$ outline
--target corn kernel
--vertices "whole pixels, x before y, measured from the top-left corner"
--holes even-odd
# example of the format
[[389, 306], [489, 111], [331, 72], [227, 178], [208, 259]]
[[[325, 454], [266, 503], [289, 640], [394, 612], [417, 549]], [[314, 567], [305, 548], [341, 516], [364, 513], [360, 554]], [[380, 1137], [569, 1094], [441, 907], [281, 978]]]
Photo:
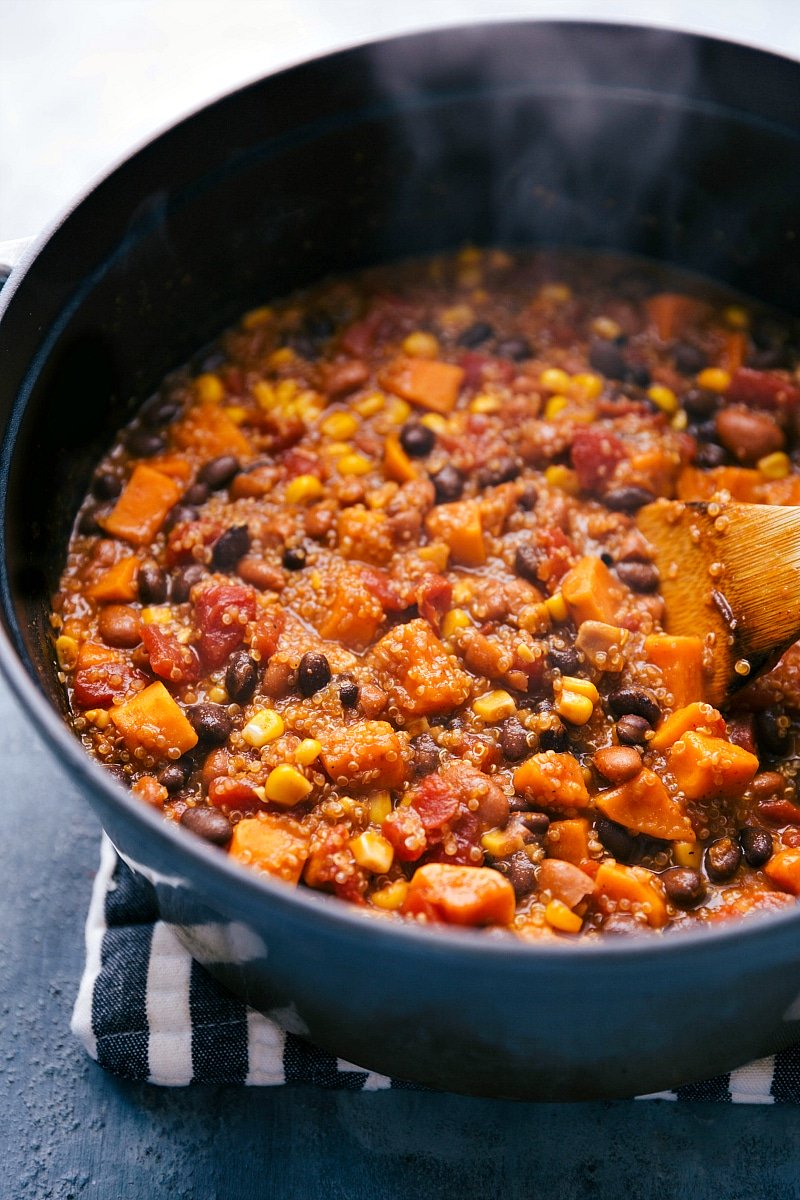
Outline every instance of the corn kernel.
[[603, 379], [597, 374], [586, 372], [573, 375], [570, 382], [570, 394], [580, 399], [589, 400], [596, 399], [601, 395], [604, 385]]
[[553, 394], [548, 400], [544, 409], [544, 418], [547, 420], [552, 420], [567, 407], [569, 402], [567, 397], [561, 394]]
[[147, 625], [151, 624], [164, 625], [170, 624], [173, 618], [172, 610], [167, 606], [148, 606], [142, 610], [140, 615], [143, 624]]
[[539, 380], [540, 386], [545, 390], [552, 393], [563, 393], [568, 390], [570, 383], [570, 378], [566, 371], [559, 368], [546, 368], [541, 374]]
[[308, 766], [317, 759], [322, 750], [322, 746], [320, 742], [313, 738], [305, 738], [300, 742], [295, 751], [294, 755], [296, 762], [304, 766]]
[[672, 429], [679, 432], [682, 432], [686, 430], [688, 426], [688, 416], [684, 409], [679, 409], [674, 416], [670, 424]]
[[318, 499], [323, 495], [324, 489], [322, 483], [315, 475], [303, 474], [292, 479], [286, 487], [285, 499], [288, 504], [298, 505]]
[[552, 303], [556, 304], [568, 302], [572, 296], [572, 289], [566, 283], [550, 283], [542, 286], [539, 292], [539, 298], [547, 303]]
[[545, 469], [545, 480], [549, 486], [565, 492], [570, 495], [577, 495], [580, 490], [578, 479], [576, 472], [562, 464], [552, 464]]
[[469, 404], [469, 411], [473, 413], [482, 414], [491, 414], [499, 412], [502, 407], [502, 402], [498, 396], [487, 394], [482, 394], [475, 397]]
[[481, 845], [485, 852], [495, 858], [504, 858], [522, 849], [524, 845], [522, 834], [517, 830], [510, 830], [492, 829], [483, 834], [481, 838]]
[[340, 458], [337, 464], [337, 469], [341, 475], [352, 476], [361, 476], [367, 474], [372, 469], [373, 465], [370, 460], [363, 455], [357, 452], [353, 452], [345, 455]]
[[442, 310], [439, 314], [438, 321], [440, 325], [448, 327], [455, 327], [460, 331], [466, 329], [473, 323], [475, 318], [474, 311], [469, 305], [463, 304], [457, 304]]
[[525, 605], [521, 608], [517, 616], [517, 623], [521, 629], [534, 635], [546, 632], [550, 628], [551, 617], [545, 602]]
[[387, 911], [396, 911], [404, 905], [408, 891], [408, 882], [403, 879], [398, 879], [372, 894], [370, 898], [372, 903], [376, 906]]
[[284, 722], [279, 713], [269, 709], [263, 709], [257, 711], [243, 729], [242, 736], [246, 743], [255, 748], [260, 748], [283, 735], [285, 727]]
[[352, 436], [358, 428], [359, 423], [356, 417], [351, 413], [343, 411], [339, 411], [330, 414], [322, 422], [320, 427], [323, 434], [337, 441], [344, 441]]
[[76, 639], [66, 635], [61, 635], [56, 639], [55, 646], [56, 653], [59, 665], [62, 670], [70, 670], [76, 665], [79, 647]]
[[241, 425], [247, 419], [248, 413], [247, 409], [240, 405], [233, 405], [225, 407], [224, 411], [226, 415], [234, 424]]
[[679, 405], [678, 399], [673, 390], [661, 384], [655, 384], [647, 390], [647, 396], [660, 410], [668, 415], [673, 415], [678, 411]]
[[622, 330], [618, 322], [609, 317], [600, 315], [591, 322], [591, 330], [598, 337], [612, 342], [621, 336]]
[[387, 414], [390, 420], [395, 424], [402, 425], [408, 420], [411, 414], [411, 406], [405, 401], [399, 398], [394, 398], [388, 406]]
[[418, 550], [417, 554], [420, 559], [426, 562], [431, 562], [439, 573], [443, 572], [446, 569], [449, 558], [450, 549], [444, 542], [435, 542]]
[[252, 391], [255, 398], [259, 406], [266, 411], [273, 409], [278, 405], [278, 398], [274, 388], [268, 381], [260, 380], [253, 384]]
[[544, 601], [544, 605], [551, 619], [557, 622], [563, 622], [567, 620], [569, 614], [569, 610], [561, 592], [556, 592]]
[[194, 384], [195, 395], [200, 403], [212, 404], [221, 402], [224, 398], [225, 394], [224, 386], [218, 376], [212, 373], [204, 373], [196, 377]]
[[579, 726], [585, 725], [592, 716], [594, 709], [592, 702], [587, 696], [563, 688], [555, 701], [554, 708], [558, 715], [572, 724]]
[[729, 372], [721, 368], [709, 367], [699, 372], [696, 378], [697, 385], [706, 390], [723, 393], [730, 387], [731, 377]]
[[375, 874], [385, 874], [391, 866], [394, 856], [394, 850], [389, 841], [380, 834], [372, 831], [366, 831], [360, 835], [350, 840], [349, 845], [352, 854], [359, 866]]
[[500, 689], [485, 694], [477, 698], [472, 705], [473, 712], [484, 721], [491, 723], [499, 722], [515, 714], [517, 709], [514, 699], [509, 693]]
[[725, 322], [731, 329], [740, 330], [744, 330], [748, 328], [750, 323], [750, 318], [748, 312], [742, 306], [732, 305], [726, 308], [723, 313], [723, 318]]
[[370, 417], [381, 411], [385, 405], [385, 396], [379, 392], [373, 392], [362, 399], [356, 402], [353, 406], [360, 415], [364, 417]]
[[244, 329], [250, 331], [268, 324], [272, 318], [273, 314], [273, 309], [269, 306], [261, 306], [247, 312], [241, 322]]
[[283, 807], [291, 808], [309, 795], [313, 789], [311, 784], [300, 771], [288, 764], [281, 764], [273, 769], [267, 779], [265, 786], [265, 794], [267, 799]]
[[460, 630], [469, 627], [471, 623], [469, 616], [463, 609], [455, 608], [448, 611], [444, 616], [442, 623], [442, 634], [444, 638], [450, 638]]
[[402, 343], [402, 349], [404, 353], [412, 357], [431, 359], [436, 358], [439, 352], [439, 342], [433, 334], [423, 331], [415, 331], [405, 337]]
[[218, 685], [209, 689], [207, 698], [210, 702], [218, 704], [225, 704], [229, 699], [227, 691], [224, 687]]
[[460, 266], [473, 266], [481, 262], [481, 250], [475, 246], [467, 245], [458, 252], [457, 261]]
[[474, 585], [469, 579], [458, 579], [453, 586], [451, 595], [454, 606], [460, 606], [469, 603], [474, 594]]
[[106, 709], [100, 708], [87, 710], [84, 713], [86, 720], [97, 728], [102, 730], [108, 726], [110, 721], [110, 715]]
[[589, 680], [579, 677], [563, 676], [561, 682], [562, 688], [586, 697], [594, 704], [598, 703], [599, 699], [599, 694], [595, 685]]
[[673, 855], [676, 865], [687, 868], [692, 868], [699, 869], [702, 865], [703, 850], [701, 844], [697, 842], [675, 842], [673, 845]]
[[392, 809], [391, 795], [389, 791], [384, 789], [374, 793], [369, 802], [369, 816], [370, 822], [376, 825], [382, 824], [383, 820], [388, 816]]
[[757, 466], [759, 470], [766, 478], [775, 480], [787, 477], [790, 472], [791, 464], [788, 456], [785, 452], [779, 451], [765, 456], [758, 460]]
[[570, 933], [579, 933], [582, 927], [582, 918], [572, 911], [560, 900], [554, 899], [547, 904], [545, 911], [545, 919], [551, 927], [561, 932]]
[[269, 355], [267, 362], [269, 368], [277, 368], [289, 365], [294, 362], [296, 357], [292, 348], [287, 345], [276, 350]]
[[350, 453], [352, 448], [348, 442], [336, 441], [321, 445], [319, 450], [320, 454], [327, 458], [336, 459]]
[[440, 435], [448, 431], [448, 422], [442, 415], [435, 413], [427, 413], [421, 417], [420, 422], [422, 425], [432, 430], [435, 434]]
[[325, 407], [325, 402], [321, 396], [317, 393], [312, 391], [308, 391], [301, 394], [297, 399], [293, 407], [294, 412], [303, 419], [305, 423], [310, 423], [316, 420]]

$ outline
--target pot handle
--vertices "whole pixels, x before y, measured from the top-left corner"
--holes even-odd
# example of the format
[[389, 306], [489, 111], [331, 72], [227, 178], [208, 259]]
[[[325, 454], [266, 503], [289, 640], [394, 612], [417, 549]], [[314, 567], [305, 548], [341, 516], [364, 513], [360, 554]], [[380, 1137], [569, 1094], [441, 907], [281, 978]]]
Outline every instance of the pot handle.
[[33, 240], [33, 236], [10, 241], [0, 242], [0, 290], [7, 281], [13, 269]]

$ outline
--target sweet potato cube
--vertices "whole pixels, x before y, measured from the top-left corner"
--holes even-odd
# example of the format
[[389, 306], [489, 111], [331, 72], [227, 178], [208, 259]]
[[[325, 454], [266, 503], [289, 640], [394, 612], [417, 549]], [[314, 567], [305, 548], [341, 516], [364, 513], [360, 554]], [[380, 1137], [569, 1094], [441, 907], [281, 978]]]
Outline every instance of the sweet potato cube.
[[131, 555], [123, 558], [106, 570], [96, 583], [87, 588], [87, 595], [100, 603], [127, 603], [137, 598], [138, 592], [137, 577], [140, 561], [137, 556]]
[[538, 880], [539, 888], [550, 893], [553, 898], [559, 900], [572, 909], [595, 890], [595, 883], [591, 876], [572, 863], [558, 858], [551, 857], [546, 859], [540, 864]]
[[638, 775], [618, 787], [602, 793], [596, 797], [596, 807], [610, 819], [634, 832], [665, 840], [696, 841], [693, 828], [680, 803], [670, 795], [665, 786], [655, 773], [645, 767]]
[[669, 748], [685, 733], [693, 730], [719, 737], [724, 737], [726, 730], [725, 720], [717, 709], [703, 702], [696, 701], [673, 712], [662, 721], [655, 733], [648, 743], [650, 749], [661, 751]]
[[198, 743], [198, 736], [183, 711], [161, 682], [155, 682], [128, 700], [111, 709], [110, 714], [112, 721], [122, 735], [129, 750], [134, 753], [140, 747], [157, 758], [168, 758], [171, 747], [183, 754]]
[[337, 528], [338, 548], [343, 558], [358, 560], [380, 566], [387, 564], [393, 556], [394, 545], [388, 518], [384, 512], [368, 510], [358, 506], [343, 509], [338, 518]]
[[398, 437], [391, 435], [385, 439], [384, 449], [383, 468], [387, 478], [402, 484], [416, 479], [418, 475], [418, 469], [403, 448]]
[[688, 327], [695, 327], [709, 315], [709, 304], [688, 294], [663, 292], [652, 295], [645, 302], [645, 307], [660, 339], [665, 342], [677, 337]]
[[723, 739], [694, 731], [688, 731], [671, 748], [668, 758], [668, 765], [675, 778], [678, 787], [689, 800], [717, 798], [735, 798], [741, 795], [759, 768], [759, 759], [748, 751]]
[[619, 619], [627, 592], [623, 585], [618, 582], [600, 559], [592, 556], [585, 556], [562, 579], [561, 592], [572, 617], [576, 624], [591, 620], [613, 625], [619, 624]]
[[423, 914], [430, 920], [468, 926], [509, 925], [514, 918], [516, 905], [514, 890], [508, 880], [497, 872], [474, 867], [434, 863], [418, 868], [411, 879], [403, 909], [406, 914]]
[[309, 837], [295, 821], [285, 815], [260, 813], [256, 816], [241, 819], [234, 828], [229, 850], [230, 855], [241, 862], [292, 884], [297, 884], [308, 856]]
[[781, 849], [774, 855], [763, 868], [765, 875], [780, 888], [794, 895], [800, 895], [800, 848]]
[[391, 700], [405, 716], [424, 716], [446, 712], [463, 704], [470, 692], [470, 681], [454, 657], [449, 654], [426, 620], [419, 618], [390, 630], [374, 647], [373, 658], [378, 671], [381, 684], [389, 693]]
[[135, 545], [148, 545], [159, 531], [169, 511], [182, 495], [182, 489], [173, 479], [140, 462], [134, 469], [128, 481], [109, 515], [99, 522], [108, 533]]
[[486, 551], [484, 539], [481, 509], [477, 501], [473, 499], [435, 506], [428, 514], [425, 523], [429, 535], [435, 540], [445, 542], [450, 548], [452, 558], [455, 562], [469, 566], [478, 566], [486, 562]]
[[183, 449], [194, 449], [204, 459], [210, 459], [226, 454], [241, 456], [248, 456], [252, 449], [249, 441], [241, 430], [220, 407], [212, 403], [205, 403], [191, 409], [173, 429], [173, 436], [177, 445]]
[[322, 744], [321, 761], [326, 771], [333, 781], [344, 787], [352, 789], [375, 788], [401, 788], [406, 776], [406, 765], [403, 757], [404, 743], [388, 722], [376, 720], [364, 720], [318, 733], [317, 740]]
[[382, 387], [412, 404], [430, 411], [446, 414], [452, 411], [456, 403], [464, 377], [464, 370], [460, 366], [435, 360], [398, 356], [379, 374], [379, 381]]
[[589, 847], [588, 843], [589, 823], [584, 817], [552, 821], [547, 832], [546, 844], [547, 854], [552, 858], [566, 861], [578, 866], [589, 859]]
[[704, 698], [705, 676], [703, 665], [703, 640], [696, 636], [679, 636], [664, 634], [651, 634], [645, 638], [645, 653], [649, 661], [660, 669], [664, 684], [673, 697], [673, 705], [677, 710]]
[[514, 773], [514, 788], [542, 807], [559, 810], [588, 807], [590, 800], [582, 770], [576, 758], [571, 754], [547, 751], [533, 755], [519, 766]]
[[657, 928], [664, 926], [668, 919], [666, 905], [662, 891], [654, 876], [644, 868], [626, 866], [612, 861], [604, 861], [599, 867], [595, 881], [598, 895], [605, 896], [614, 901], [627, 900], [632, 904], [641, 908], [651, 926]]
[[683, 468], [678, 478], [676, 489], [677, 498], [683, 500], [705, 500], [723, 489], [729, 492], [733, 500], [749, 503], [759, 502], [761, 487], [765, 479], [758, 470], [739, 467], [723, 467], [706, 470], [688, 466]]
[[353, 571], [340, 577], [331, 603], [319, 628], [320, 636], [326, 639], [338, 641], [355, 650], [362, 650], [371, 644], [385, 615], [380, 600], [368, 590], [360, 574]]

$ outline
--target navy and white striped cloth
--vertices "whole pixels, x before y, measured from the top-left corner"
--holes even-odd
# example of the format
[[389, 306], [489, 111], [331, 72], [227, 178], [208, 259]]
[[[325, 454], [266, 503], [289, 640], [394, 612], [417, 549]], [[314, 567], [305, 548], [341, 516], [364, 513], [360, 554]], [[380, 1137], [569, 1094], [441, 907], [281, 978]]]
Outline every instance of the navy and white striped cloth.
[[[160, 921], [154, 889], [120, 861], [111, 843], [104, 837], [86, 925], [86, 962], [71, 1025], [92, 1059], [116, 1075], [166, 1086], [180, 1086], [195, 1083], [238, 1083], [252, 1085], [309, 1084], [329, 1089], [377, 1090], [418, 1086], [362, 1069], [313, 1046], [280, 1027], [236, 998], [194, 961], [166, 922]], [[749, 1103], [800, 1103], [800, 1045], [715, 1078], [639, 1099]]]

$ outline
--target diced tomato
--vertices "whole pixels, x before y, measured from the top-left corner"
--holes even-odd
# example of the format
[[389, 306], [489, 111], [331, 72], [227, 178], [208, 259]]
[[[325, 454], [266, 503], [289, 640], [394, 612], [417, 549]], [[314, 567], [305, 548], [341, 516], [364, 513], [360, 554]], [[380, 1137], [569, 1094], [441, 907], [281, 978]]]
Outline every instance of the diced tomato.
[[603, 492], [618, 465], [626, 456], [624, 444], [616, 434], [598, 425], [577, 429], [572, 444], [572, 462], [582, 489], [591, 492]]
[[222, 526], [217, 522], [203, 521], [185, 521], [179, 523], [170, 531], [167, 541], [167, 564], [171, 566], [194, 561], [194, 550], [198, 547], [210, 546], [223, 532]]
[[419, 813], [413, 807], [403, 807], [391, 811], [382, 822], [381, 831], [383, 835], [390, 843], [394, 849], [396, 857], [401, 861], [409, 862], [418, 860], [427, 848], [427, 840], [425, 830]]
[[774, 411], [794, 411], [800, 402], [800, 389], [779, 372], [763, 371], [745, 367], [741, 367], [733, 372], [730, 385], [725, 395], [726, 403], [742, 404]]
[[266, 664], [275, 651], [285, 623], [285, 614], [283, 610], [278, 608], [269, 608], [261, 613], [252, 628], [250, 638], [250, 646], [259, 652], [262, 664]]
[[453, 788], [438, 774], [434, 773], [424, 778], [415, 792], [411, 805], [418, 813], [426, 833], [439, 829], [455, 817], [459, 810], [459, 798]]
[[553, 588], [576, 562], [577, 556], [573, 543], [558, 527], [539, 529], [535, 535], [535, 541], [540, 557], [537, 573], [539, 580]]
[[410, 606], [404, 599], [386, 572], [367, 567], [360, 570], [361, 578], [369, 593], [378, 600], [385, 612], [401, 612]]
[[785, 798], [773, 796], [760, 800], [756, 807], [759, 818], [764, 821], [777, 826], [792, 824], [800, 825], [800, 806]]
[[300, 448], [290, 448], [280, 455], [277, 460], [284, 470], [287, 479], [291, 479], [297, 476], [309, 474], [320, 477], [322, 469], [322, 464], [318, 455]]
[[[425, 858], [425, 862], [443, 862], [459, 865], [481, 866], [485, 857], [480, 845], [481, 824], [477, 814], [464, 809], [453, 824], [447, 838], [432, 846]], [[453, 843], [455, 848], [453, 853], [447, 852], [453, 849]]]
[[450, 606], [452, 594], [452, 585], [450, 581], [438, 574], [433, 574], [425, 577], [418, 587], [416, 593], [416, 598], [420, 614], [432, 627], [435, 632], [439, 634], [443, 616]]
[[341, 349], [357, 358], [368, 358], [373, 347], [380, 343], [395, 340], [401, 330], [404, 304], [400, 299], [388, 296], [378, 298], [368, 313], [343, 331], [340, 341]]
[[208, 787], [208, 799], [211, 804], [228, 812], [240, 811], [245, 812], [251, 812], [261, 807], [261, 801], [254, 787], [245, 780], [223, 776], [212, 779]]
[[351, 902], [362, 903], [366, 885], [366, 876], [356, 863], [348, 844], [351, 832], [344, 824], [332, 826], [325, 834], [322, 841], [312, 849], [305, 866], [304, 877], [306, 884], [317, 889], [333, 891], [336, 895]]
[[216, 669], [224, 663], [229, 655], [244, 639], [246, 624], [256, 616], [255, 594], [251, 588], [235, 584], [216, 584], [205, 589], [198, 597], [194, 607], [195, 620], [200, 636], [198, 644], [203, 663], [210, 669]]
[[200, 678], [200, 665], [199, 656], [193, 646], [181, 644], [175, 635], [162, 629], [156, 624], [142, 625], [142, 641], [149, 655], [150, 665], [153, 672], [167, 683], [180, 684], [195, 682]]
[[727, 723], [728, 733], [728, 741], [754, 754], [758, 753], [755, 737], [754, 724], [754, 717], [752, 713], [738, 713], [729, 719]]
[[116, 652], [88, 642], [81, 648], [73, 681], [73, 701], [76, 706], [86, 709], [96, 707], [107, 708], [125, 698], [136, 681], [145, 681], [144, 674], [129, 664]]

